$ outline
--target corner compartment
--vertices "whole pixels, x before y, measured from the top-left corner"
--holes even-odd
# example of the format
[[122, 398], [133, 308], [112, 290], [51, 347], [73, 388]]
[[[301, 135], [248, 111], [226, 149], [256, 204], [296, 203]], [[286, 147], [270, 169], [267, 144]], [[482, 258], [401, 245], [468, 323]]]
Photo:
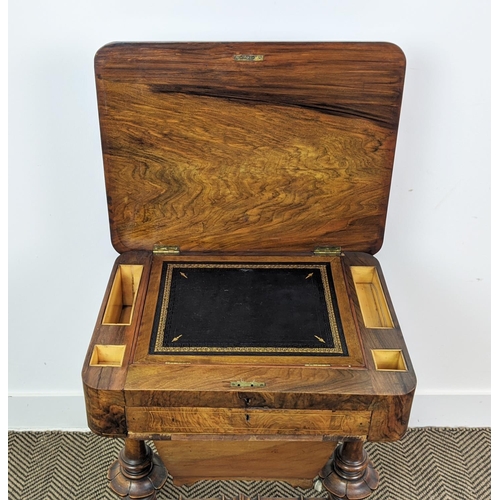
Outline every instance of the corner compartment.
[[377, 270], [374, 266], [351, 266], [351, 270], [357, 295], [363, 318], [364, 323], [367, 328], [394, 328], [394, 324], [389, 310], [387, 302], [380, 280]]
[[140, 281], [143, 271], [143, 265], [127, 265], [123, 264], [118, 266], [109, 295], [102, 322], [102, 325], [130, 325], [132, 321], [134, 308]]
[[377, 371], [407, 371], [407, 366], [402, 351], [399, 349], [373, 349], [372, 353], [375, 365]]
[[118, 367], [122, 366], [126, 347], [125, 345], [95, 345], [92, 353], [89, 365], [92, 366], [105, 366]]

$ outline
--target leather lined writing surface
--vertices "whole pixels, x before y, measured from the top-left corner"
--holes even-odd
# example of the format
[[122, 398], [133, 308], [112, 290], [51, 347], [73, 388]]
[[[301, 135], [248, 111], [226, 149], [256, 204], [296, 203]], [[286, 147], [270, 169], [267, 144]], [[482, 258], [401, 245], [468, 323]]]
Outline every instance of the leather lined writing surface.
[[150, 354], [267, 354], [348, 355], [337, 306], [331, 273], [327, 264], [270, 264], [164, 263], [161, 283], [150, 346]]

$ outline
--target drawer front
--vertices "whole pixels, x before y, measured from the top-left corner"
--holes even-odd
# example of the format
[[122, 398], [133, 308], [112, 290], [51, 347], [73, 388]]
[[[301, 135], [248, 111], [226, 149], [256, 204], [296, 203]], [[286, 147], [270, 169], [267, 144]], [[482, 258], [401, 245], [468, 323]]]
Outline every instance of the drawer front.
[[133, 407], [126, 410], [127, 423], [129, 432], [137, 434], [247, 434], [317, 436], [332, 435], [367, 436], [371, 417], [371, 411], [290, 410], [244, 409], [218, 408], [157, 408]]

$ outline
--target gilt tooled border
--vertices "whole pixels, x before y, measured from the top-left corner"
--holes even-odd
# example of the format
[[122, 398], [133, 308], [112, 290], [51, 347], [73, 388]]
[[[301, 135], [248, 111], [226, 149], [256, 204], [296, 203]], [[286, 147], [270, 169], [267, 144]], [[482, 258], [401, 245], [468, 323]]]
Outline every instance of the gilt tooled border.
[[[208, 353], [212, 352], [219, 353], [285, 353], [308, 354], [344, 354], [336, 319], [326, 267], [324, 264], [228, 264], [195, 263], [168, 263], [166, 277], [156, 339], [154, 353], [164, 352], [181, 353]], [[324, 293], [334, 348], [294, 348], [272, 347], [172, 347], [163, 345], [166, 325], [172, 280], [173, 270], [177, 268], [243, 268], [286, 269], [290, 268], [309, 269], [318, 269], [320, 272], [325, 293]]]

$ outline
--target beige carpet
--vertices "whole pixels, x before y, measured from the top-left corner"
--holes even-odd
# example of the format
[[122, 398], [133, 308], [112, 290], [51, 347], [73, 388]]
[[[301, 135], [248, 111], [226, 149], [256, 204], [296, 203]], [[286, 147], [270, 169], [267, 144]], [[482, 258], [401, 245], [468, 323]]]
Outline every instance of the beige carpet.
[[[379, 488], [370, 496], [370, 500], [490, 500], [491, 462], [491, 428], [414, 428], [409, 430], [402, 440], [394, 443], [367, 443], [366, 448], [381, 478]], [[122, 445], [122, 440], [102, 438], [89, 433], [67, 432], [9, 432], [9, 500], [115, 500], [119, 499], [107, 486], [106, 474], [109, 466], [117, 457]], [[158, 500], [177, 499], [181, 496], [185, 499], [212, 498], [216, 497], [228, 499], [241, 494], [252, 498], [263, 497], [297, 498], [301, 496], [326, 497], [325, 493], [294, 488], [285, 483], [252, 481], [203, 481], [188, 487], [174, 487], [170, 478], [158, 496]]]

